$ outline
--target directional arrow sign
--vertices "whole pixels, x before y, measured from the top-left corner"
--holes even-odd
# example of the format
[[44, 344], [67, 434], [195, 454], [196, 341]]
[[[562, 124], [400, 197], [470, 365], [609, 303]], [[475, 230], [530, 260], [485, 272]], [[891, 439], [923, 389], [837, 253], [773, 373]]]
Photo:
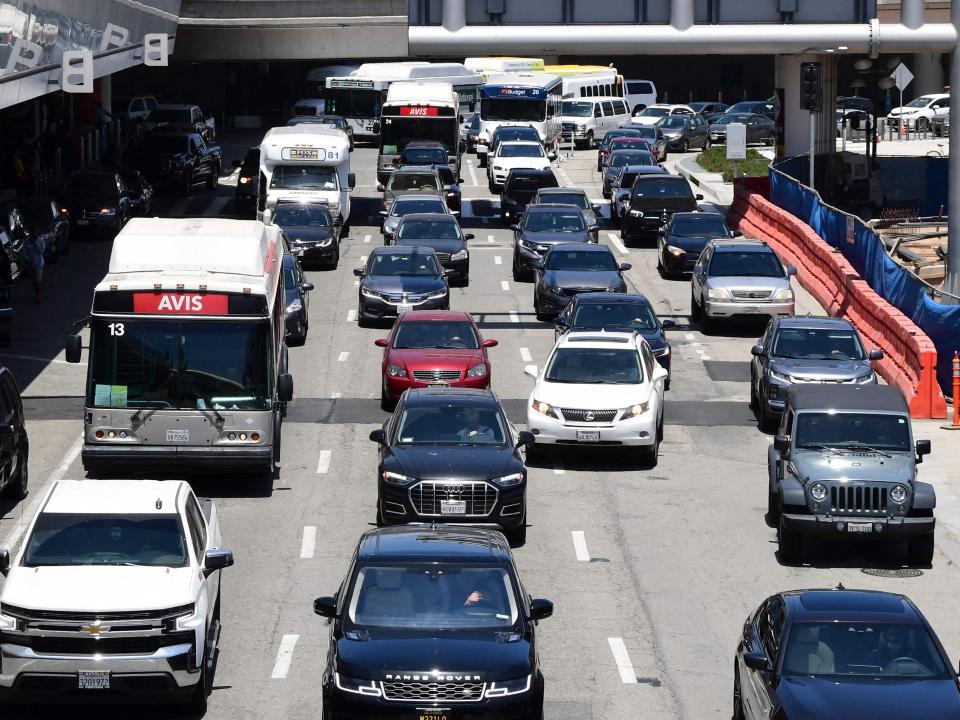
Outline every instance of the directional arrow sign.
[[904, 63], [900, 63], [890, 77], [893, 79], [896, 86], [901, 92], [910, 84], [914, 77], [914, 76]]

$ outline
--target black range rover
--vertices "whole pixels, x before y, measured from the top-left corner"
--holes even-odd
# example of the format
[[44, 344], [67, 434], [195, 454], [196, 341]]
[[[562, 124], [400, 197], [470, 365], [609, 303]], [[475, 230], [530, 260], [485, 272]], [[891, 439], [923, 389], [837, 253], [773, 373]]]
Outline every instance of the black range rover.
[[525, 595], [507, 542], [500, 532], [489, 529], [447, 526], [410, 525], [370, 530], [362, 536], [347, 575], [335, 596], [315, 599], [314, 612], [332, 620], [329, 653], [322, 678], [323, 720], [541, 720], [543, 711], [544, 681], [539, 667], [535, 636], [537, 621], [552, 616], [553, 603]]

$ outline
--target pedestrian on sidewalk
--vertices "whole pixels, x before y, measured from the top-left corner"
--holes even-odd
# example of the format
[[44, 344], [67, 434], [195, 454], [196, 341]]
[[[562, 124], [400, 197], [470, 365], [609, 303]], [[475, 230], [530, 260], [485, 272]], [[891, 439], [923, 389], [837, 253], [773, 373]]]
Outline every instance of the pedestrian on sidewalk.
[[27, 267], [30, 273], [35, 296], [35, 302], [39, 305], [42, 301], [42, 282], [43, 270], [45, 263], [44, 257], [46, 240], [43, 236], [36, 234], [31, 234], [28, 238], [23, 247], [21, 253]]

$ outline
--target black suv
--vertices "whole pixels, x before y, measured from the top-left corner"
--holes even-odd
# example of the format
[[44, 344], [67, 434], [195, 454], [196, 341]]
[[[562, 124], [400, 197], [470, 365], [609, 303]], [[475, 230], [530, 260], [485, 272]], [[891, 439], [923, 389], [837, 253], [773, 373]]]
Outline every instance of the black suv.
[[637, 239], [654, 241], [675, 212], [694, 211], [698, 210], [697, 201], [704, 199], [701, 194], [694, 195], [687, 180], [683, 177], [672, 175], [638, 175], [631, 189], [629, 207], [622, 217], [621, 233], [623, 241], [627, 243]]
[[538, 719], [543, 717], [544, 681], [535, 640], [538, 621], [552, 616], [553, 603], [525, 595], [510, 549], [502, 534], [489, 528], [410, 526], [370, 530], [362, 536], [337, 595], [315, 599], [314, 613], [332, 620], [326, 666], [322, 676], [323, 720], [353, 720], [359, 718], [422, 720]]
[[258, 187], [260, 152], [260, 147], [256, 146], [248, 149], [242, 161], [234, 161], [234, 167], [239, 167], [235, 197], [236, 215], [251, 217], [255, 215]]
[[196, 185], [203, 185], [209, 189], [214, 189], [218, 186], [221, 163], [221, 151], [220, 146], [207, 141], [198, 133], [161, 132], [148, 135], [141, 142], [138, 152], [139, 164], [147, 178], [157, 187], [164, 187], [180, 191], [189, 197]]
[[384, 524], [431, 520], [464, 523], [495, 524], [501, 526], [514, 544], [523, 544], [526, 536], [526, 471], [520, 449], [534, 441], [531, 433], [517, 432], [506, 416], [498, 396], [490, 390], [438, 387], [407, 390], [402, 396], [394, 413], [382, 428], [372, 432], [369, 437], [379, 445], [377, 523]]
[[12, 374], [8, 368], [0, 366], [0, 497], [11, 499], [20, 500], [27, 496], [28, 474], [28, 460], [29, 448], [24, 416], [20, 393]]
[[506, 223], [515, 222], [525, 210], [540, 189], [560, 187], [552, 169], [511, 169], [507, 175], [501, 194], [501, 219]]

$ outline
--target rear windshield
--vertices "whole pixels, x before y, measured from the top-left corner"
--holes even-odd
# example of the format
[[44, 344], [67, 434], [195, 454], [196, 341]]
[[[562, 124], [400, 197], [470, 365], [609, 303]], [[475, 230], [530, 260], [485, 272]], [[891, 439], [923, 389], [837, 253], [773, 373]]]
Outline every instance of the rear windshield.
[[440, 189], [437, 175], [433, 173], [395, 173], [391, 176], [390, 189], [394, 191], [419, 190], [432, 191], [436, 191]]
[[398, 240], [413, 239], [444, 239], [457, 240], [461, 238], [459, 223], [451, 215], [449, 220], [431, 219], [405, 219], [401, 225], [397, 234]]
[[507, 143], [501, 145], [498, 153], [500, 157], [524, 157], [539, 158], [545, 156], [542, 147], [538, 144], [515, 144]]
[[525, 216], [524, 229], [536, 232], [582, 232], [587, 229], [581, 212], [567, 211], [533, 212], [528, 211]]
[[780, 278], [785, 276], [784, 268], [775, 254], [771, 251], [740, 251], [729, 250], [722, 252], [715, 252], [710, 262], [708, 274], [713, 277], [725, 276], [740, 277], [765, 277]]
[[725, 237], [729, 235], [729, 231], [722, 216], [716, 214], [706, 213], [697, 216], [673, 217], [670, 234], [685, 237]]
[[508, 183], [510, 192], [527, 193], [533, 194], [539, 189], [547, 187], [558, 187], [557, 181], [551, 172], [549, 174], [527, 175], [512, 175]]
[[613, 153], [611, 157], [610, 164], [611, 168], [621, 167], [627, 165], [649, 165], [651, 166], [655, 164], [651, 153], [643, 150], [629, 150], [631, 151], [620, 150]]
[[633, 198], [653, 201], [665, 199], [686, 199], [693, 200], [693, 195], [687, 182], [683, 180], [660, 178], [652, 181], [639, 177], [633, 187]]

